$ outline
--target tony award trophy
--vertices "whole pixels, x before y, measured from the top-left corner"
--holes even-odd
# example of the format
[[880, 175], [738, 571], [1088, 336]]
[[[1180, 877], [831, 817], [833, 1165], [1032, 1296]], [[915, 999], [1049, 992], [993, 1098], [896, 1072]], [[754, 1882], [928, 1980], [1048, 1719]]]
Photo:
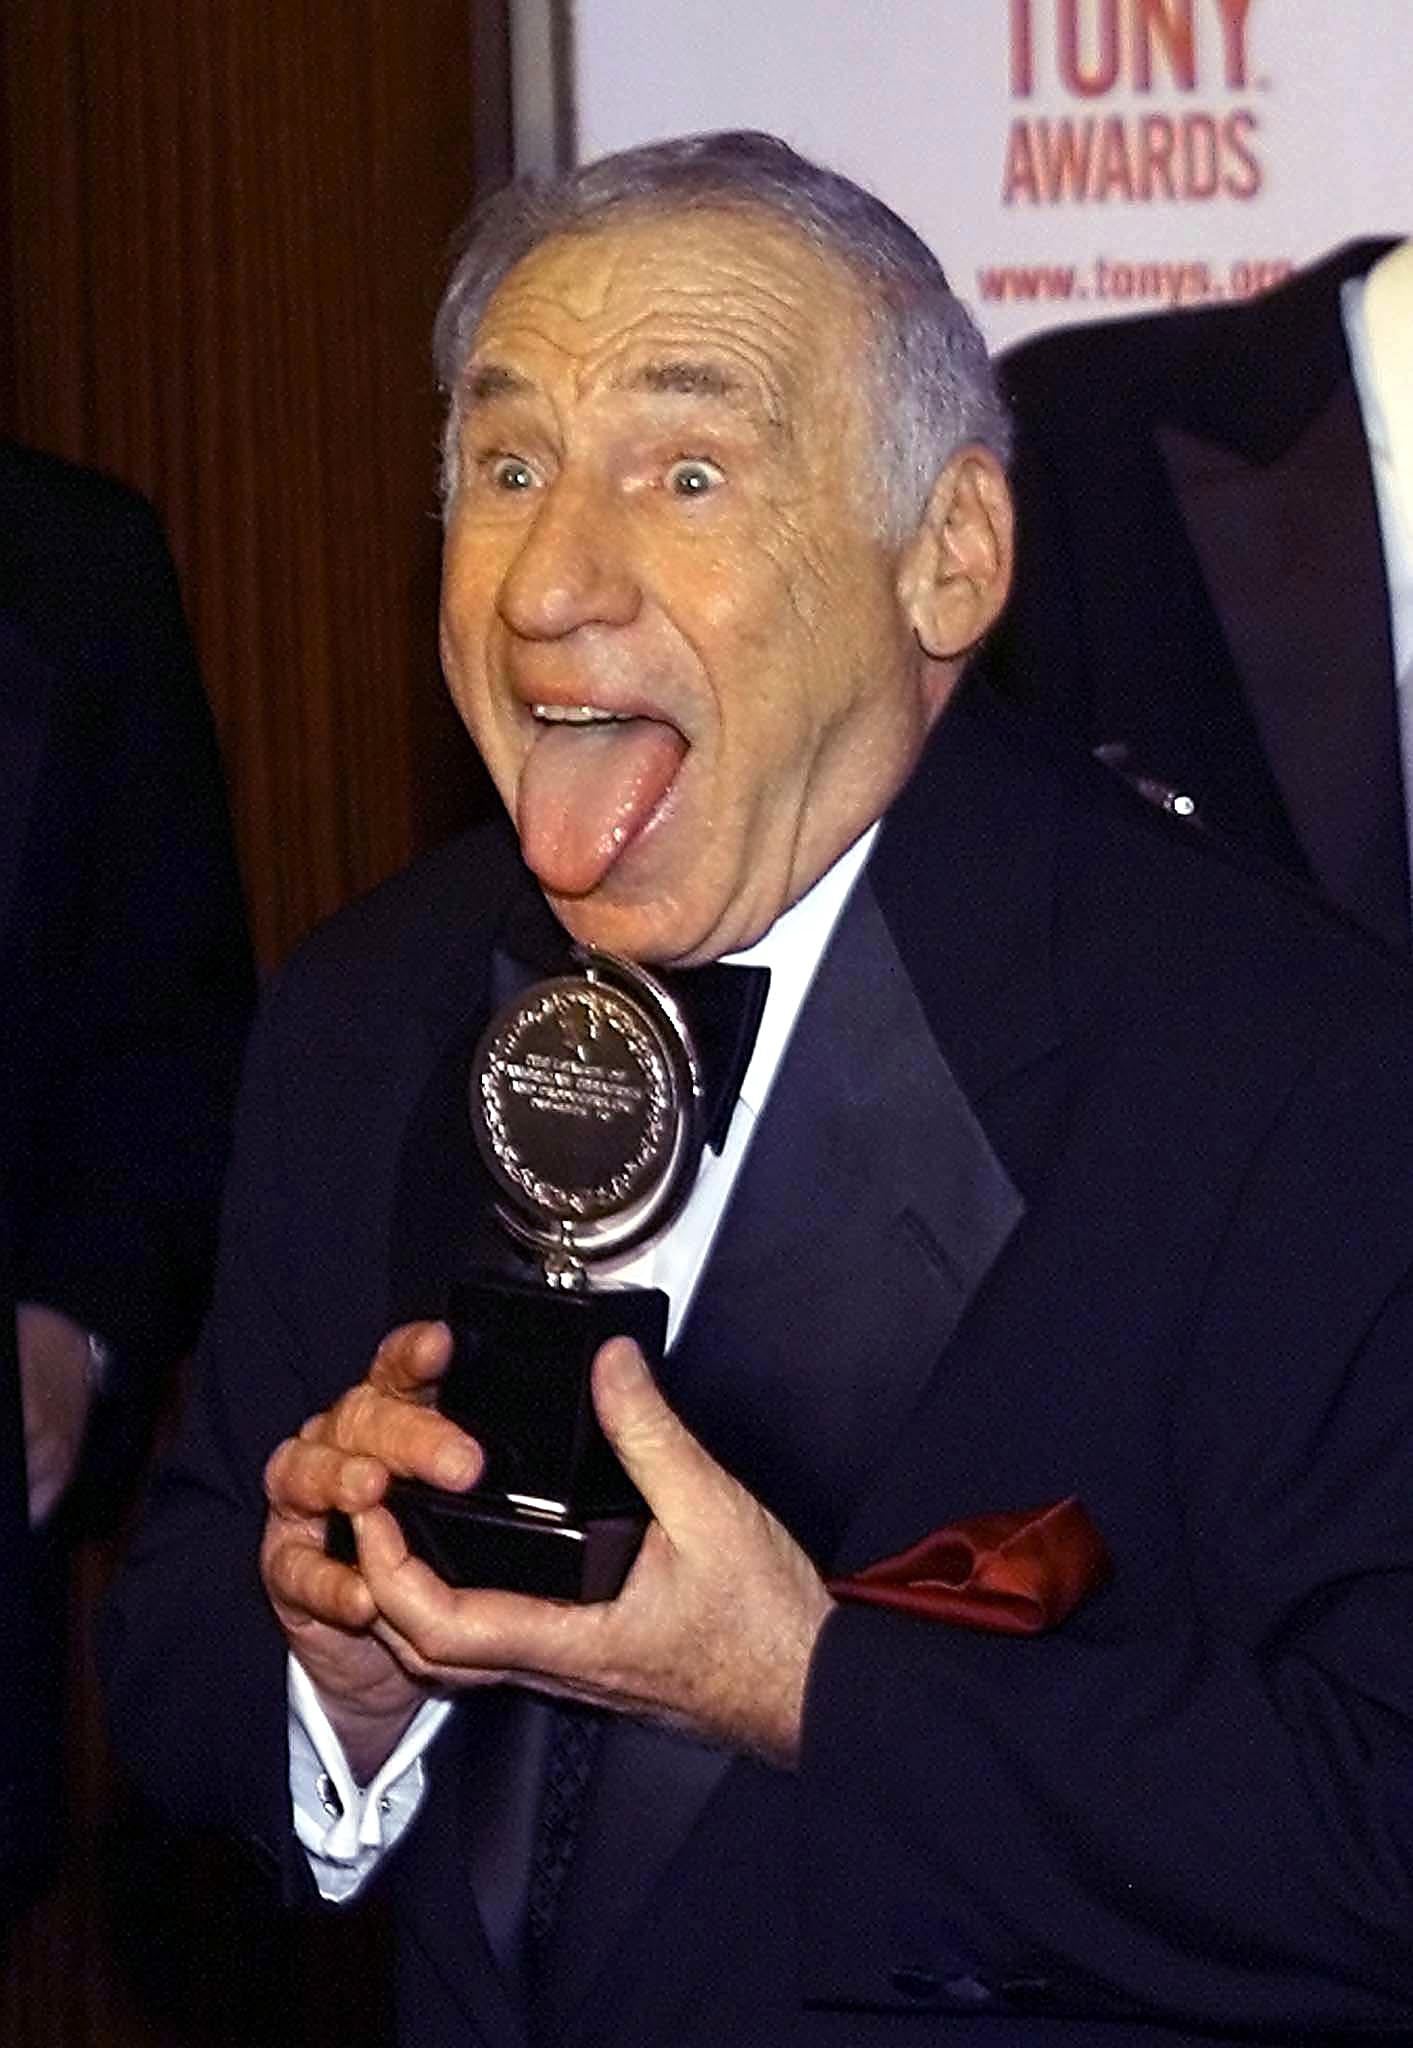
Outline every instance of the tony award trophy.
[[413, 1549], [452, 1585], [497, 1586], [578, 1602], [613, 1597], [625, 1577], [646, 1527], [647, 1509], [603, 1436], [593, 1408], [589, 1368], [600, 1344], [616, 1334], [633, 1337], [655, 1369], [665, 1346], [667, 1298], [659, 1289], [590, 1285], [595, 1263], [638, 1247], [672, 1221], [692, 1188], [703, 1143], [703, 1091], [698, 1059], [682, 1007], [651, 972], [616, 958], [581, 949], [575, 970], [538, 982], [495, 1015], [471, 1061], [469, 1107], [475, 1139], [496, 1188], [498, 1222], [540, 1263], [540, 1279], [520, 1281], [480, 1271], [452, 1286], [449, 1312], [455, 1354], [439, 1393], [439, 1407], [479, 1442], [488, 1457], [485, 1472], [471, 1493], [452, 1494], [415, 1482], [394, 1481], [387, 1498]]

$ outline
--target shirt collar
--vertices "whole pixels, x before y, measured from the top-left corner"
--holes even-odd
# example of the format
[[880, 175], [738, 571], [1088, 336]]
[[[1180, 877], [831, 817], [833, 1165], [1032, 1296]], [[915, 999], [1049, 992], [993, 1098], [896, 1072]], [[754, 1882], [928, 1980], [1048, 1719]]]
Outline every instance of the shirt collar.
[[1391, 442], [1374, 369], [1364, 313], [1365, 279], [1348, 279], [1341, 288], [1341, 312], [1371, 464], [1390, 600], [1390, 619], [1396, 676], [1406, 679], [1413, 668], [1413, 538], [1402, 515], [1394, 482]]
[[757, 1113], [819, 965], [855, 883], [866, 862], [879, 830], [876, 821], [795, 904], [788, 908], [763, 937], [747, 949], [723, 957], [732, 963], [768, 967], [771, 981], [755, 1045], [740, 1091], [740, 1100]]

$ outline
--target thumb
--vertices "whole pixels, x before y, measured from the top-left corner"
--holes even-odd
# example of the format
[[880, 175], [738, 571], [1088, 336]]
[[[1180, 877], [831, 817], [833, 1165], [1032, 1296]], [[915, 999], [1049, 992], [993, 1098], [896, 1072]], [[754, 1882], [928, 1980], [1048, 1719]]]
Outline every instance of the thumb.
[[605, 1434], [627, 1472], [659, 1519], [660, 1500], [665, 1488], [711, 1469], [711, 1461], [661, 1395], [638, 1345], [628, 1338], [613, 1338], [599, 1348], [593, 1367], [593, 1389], [596, 1412]]

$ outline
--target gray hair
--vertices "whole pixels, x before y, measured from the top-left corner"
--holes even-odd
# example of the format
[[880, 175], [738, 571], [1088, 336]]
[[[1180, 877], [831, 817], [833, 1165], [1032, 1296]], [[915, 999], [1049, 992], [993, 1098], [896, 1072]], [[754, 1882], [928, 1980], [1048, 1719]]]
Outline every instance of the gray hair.
[[1010, 452], [1010, 423], [979, 331], [922, 238], [882, 201], [847, 178], [809, 161], [773, 135], [728, 130], [652, 143], [608, 156], [549, 181], [517, 180], [474, 214], [434, 325], [434, 360], [449, 405], [443, 448], [443, 491], [448, 504], [456, 488], [463, 372], [489, 301], [513, 268], [536, 247], [552, 239], [592, 231], [622, 216], [740, 208], [771, 215], [846, 268], [862, 287], [873, 336], [874, 397], [886, 537], [899, 541], [913, 530], [945, 461], [965, 442], [981, 442], [1005, 462]]

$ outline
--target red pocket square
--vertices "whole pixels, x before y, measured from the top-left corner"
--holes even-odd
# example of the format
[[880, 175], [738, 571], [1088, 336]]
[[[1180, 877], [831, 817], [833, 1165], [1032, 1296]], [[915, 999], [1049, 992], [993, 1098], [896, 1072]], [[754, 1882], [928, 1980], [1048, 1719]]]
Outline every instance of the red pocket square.
[[875, 1562], [846, 1577], [828, 1582], [835, 1599], [875, 1605], [975, 1629], [1018, 1635], [1038, 1634], [1059, 1625], [1110, 1574], [1110, 1559], [1100, 1533], [1077, 1498], [1071, 1497], [1036, 1509], [975, 1515], [938, 1529], [899, 1554]]

